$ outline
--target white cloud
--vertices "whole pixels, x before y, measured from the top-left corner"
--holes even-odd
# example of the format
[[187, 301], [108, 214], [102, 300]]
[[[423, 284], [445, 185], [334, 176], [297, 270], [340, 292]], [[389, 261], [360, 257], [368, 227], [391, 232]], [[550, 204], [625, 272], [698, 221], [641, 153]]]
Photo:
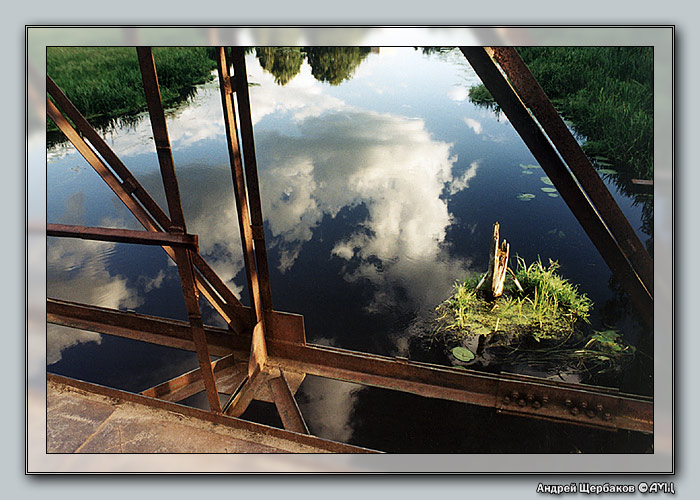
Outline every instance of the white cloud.
[[478, 135], [482, 133], [483, 127], [482, 129], [482, 125], [479, 121], [472, 119], [474, 118], [464, 118], [465, 123]]
[[472, 162], [469, 167], [462, 175], [457, 178], [453, 179], [448, 185], [449, 194], [452, 195], [469, 187], [469, 181], [475, 177], [478, 169], [480, 165], [481, 161], [477, 160]]
[[460, 102], [466, 100], [468, 96], [468, 89], [462, 85], [454, 86], [449, 90], [447, 94], [448, 98], [454, 101]]

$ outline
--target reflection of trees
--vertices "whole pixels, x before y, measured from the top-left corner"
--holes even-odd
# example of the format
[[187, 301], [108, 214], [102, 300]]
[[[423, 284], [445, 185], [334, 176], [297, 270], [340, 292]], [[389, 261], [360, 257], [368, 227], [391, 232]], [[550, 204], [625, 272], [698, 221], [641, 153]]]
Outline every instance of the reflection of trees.
[[262, 67], [275, 77], [275, 82], [281, 85], [285, 85], [299, 73], [303, 59], [306, 56], [314, 77], [318, 80], [333, 85], [337, 85], [352, 77], [355, 70], [370, 52], [370, 48], [366, 47], [307, 47], [303, 48], [293, 47], [256, 47], [256, 55]]
[[312, 75], [317, 79], [321, 81], [336, 85], [351, 77], [357, 67], [369, 53], [371, 49], [364, 47], [310, 47], [306, 49], [308, 61], [312, 69]]
[[299, 73], [304, 57], [301, 48], [297, 47], [256, 47], [256, 55], [262, 68], [272, 74], [275, 78], [275, 83], [282, 85], [286, 84]]

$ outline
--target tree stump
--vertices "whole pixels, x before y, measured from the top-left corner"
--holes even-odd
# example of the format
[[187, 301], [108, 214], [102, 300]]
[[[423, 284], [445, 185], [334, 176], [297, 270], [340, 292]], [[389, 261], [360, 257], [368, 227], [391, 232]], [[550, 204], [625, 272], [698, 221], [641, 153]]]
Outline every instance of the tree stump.
[[509, 245], [504, 239], [499, 247], [499, 223], [495, 222], [493, 228], [493, 237], [491, 242], [491, 246], [489, 258], [489, 265], [485, 280], [487, 287], [487, 292], [493, 299], [502, 295], [506, 276], [508, 268], [509, 250]]

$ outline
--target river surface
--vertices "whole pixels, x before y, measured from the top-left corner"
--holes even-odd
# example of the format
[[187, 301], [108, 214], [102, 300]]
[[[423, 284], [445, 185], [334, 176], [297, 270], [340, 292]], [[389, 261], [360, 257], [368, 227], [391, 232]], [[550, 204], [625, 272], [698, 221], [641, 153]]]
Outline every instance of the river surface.
[[[255, 139], [275, 310], [304, 314], [308, 342], [385, 355], [408, 356], [412, 338], [424, 332], [437, 305], [450, 296], [453, 284], [468, 272], [485, 272], [493, 222], [499, 221], [502, 235], [525, 261], [557, 259], [562, 274], [593, 300], [592, 327], [616, 327], [630, 344], [640, 343], [640, 327], [618, 301], [610, 271], [561, 198], [548, 195], [542, 169], [521, 167], [537, 163], [504, 116], [469, 102], [468, 88], [480, 82], [460, 53], [426, 54], [412, 48], [384, 48], [367, 56], [349, 79], [336, 86], [316, 80], [307, 64], [283, 87], [250, 54], [247, 58]], [[313, 435], [393, 452], [646, 452], [651, 440], [626, 433], [610, 433], [498, 415], [491, 410], [307, 376], [296, 397]], [[248, 298], [217, 80], [200, 86], [188, 102], [168, 112], [168, 124], [188, 231], [199, 235], [201, 254], [246, 305]], [[187, 319], [176, 269], [161, 248], [49, 238], [47, 249], [48, 296], [178, 319]], [[195, 354], [51, 325], [47, 328], [47, 371], [132, 391], [140, 391], [197, 366]], [[140, 225], [72, 146], [63, 144], [49, 149], [47, 164], [47, 221], [53, 223], [141, 229]], [[166, 205], [148, 118], [104, 132], [105, 139], [162, 207]], [[611, 382], [628, 392], [649, 393], [651, 371], [638, 367]], [[280, 427], [273, 405], [255, 402], [242, 417]], [[641, 227], [641, 208], [609, 186], [634, 228]], [[203, 308], [205, 323], [222, 325], [214, 310]], [[206, 406], [206, 398], [199, 394], [185, 403]], [[527, 202], [517, 197], [525, 192], [536, 196]], [[644, 243], [650, 236], [638, 232]]]

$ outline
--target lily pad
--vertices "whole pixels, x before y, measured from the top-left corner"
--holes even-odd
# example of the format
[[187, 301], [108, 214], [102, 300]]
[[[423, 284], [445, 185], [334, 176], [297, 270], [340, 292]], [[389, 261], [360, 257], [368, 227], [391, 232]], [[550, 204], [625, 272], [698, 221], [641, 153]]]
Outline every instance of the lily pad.
[[555, 198], [559, 197], [559, 195], [555, 193], [548, 193], [549, 198], [550, 197]]
[[535, 198], [535, 195], [533, 194], [528, 193], [524, 193], [519, 195], [518, 194], [517, 198], [522, 201], [529, 201]]
[[540, 188], [543, 192], [548, 193], [556, 193], [556, 189], [555, 188], [547, 187], [544, 187]]
[[538, 165], [530, 165], [520, 164], [520, 167], [524, 169], [535, 169], [542, 168]]
[[551, 180], [550, 180], [548, 176], [544, 176], [540, 178], [543, 183], [552, 186], [553, 184]]
[[456, 347], [451, 350], [453, 355], [458, 361], [468, 362], [474, 359], [475, 355], [468, 349], [464, 347]]
[[619, 173], [615, 170], [611, 169], [607, 169], [603, 168], [605, 169], [598, 169], [598, 172], [601, 174], [611, 174], [613, 175]]
[[530, 170], [522, 170], [521, 173], [524, 174], [528, 175], [532, 175], [534, 173]]
[[549, 230], [547, 234], [551, 235], [556, 236], [561, 239], [565, 238], [566, 236], [564, 232], [555, 228], [556, 229]]

